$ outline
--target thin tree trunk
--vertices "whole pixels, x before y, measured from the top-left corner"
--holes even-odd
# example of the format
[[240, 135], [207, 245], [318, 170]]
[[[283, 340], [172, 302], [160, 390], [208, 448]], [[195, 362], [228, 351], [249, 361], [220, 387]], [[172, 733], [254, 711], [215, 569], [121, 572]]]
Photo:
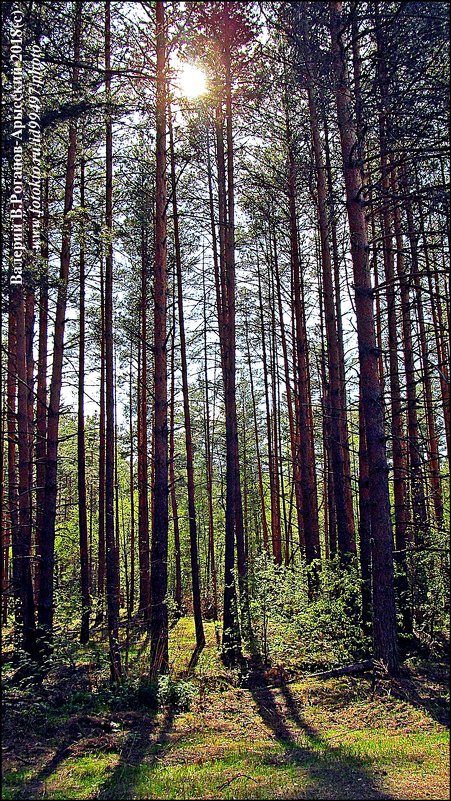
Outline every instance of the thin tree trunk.
[[[410, 283], [405, 262], [401, 212], [397, 203], [394, 210], [394, 225], [396, 241], [396, 268], [400, 286], [403, 347], [406, 382], [407, 404], [407, 426], [411, 483], [412, 507], [414, 535], [415, 543], [419, 545], [423, 545], [429, 529], [424, 490], [421, 451], [417, 410], [418, 402], [416, 388], [416, 377], [410, 309]], [[408, 225], [411, 235], [410, 240], [416, 250], [416, 243], [412, 229], [413, 221], [408, 219]], [[398, 192], [396, 171], [394, 169], [392, 183], [394, 194]]]
[[261, 276], [258, 255], [257, 253], [258, 288], [259, 298], [260, 324], [262, 347], [262, 360], [265, 394], [266, 428], [268, 455], [268, 467], [270, 486], [271, 510], [271, 533], [272, 551], [273, 557], [276, 561], [281, 555], [277, 547], [280, 542], [280, 536], [278, 536], [278, 523], [280, 535], [280, 520], [277, 519], [277, 503], [274, 476], [274, 465], [272, 445], [271, 419], [270, 410], [268, 372], [269, 372], [266, 348], [265, 323], [263, 311], [264, 307], [262, 293]]
[[[297, 378], [296, 377], [298, 407], [297, 411], [298, 421], [298, 430], [299, 452], [302, 493], [303, 530], [305, 541], [306, 560], [308, 565], [315, 560], [320, 558], [320, 552], [316, 486], [313, 486], [311, 465], [312, 457], [311, 439], [312, 435], [309, 420], [309, 384], [308, 380], [305, 326], [303, 316], [296, 205], [295, 159], [291, 145], [289, 145], [289, 160], [288, 190], [290, 225], [290, 238], [291, 260], [293, 279], [293, 306], [295, 322], [295, 343]], [[288, 129], [288, 140], [291, 141], [291, 134]]]
[[343, 419], [344, 412], [341, 401], [342, 394], [341, 390], [340, 359], [335, 313], [334, 293], [329, 242], [329, 230], [327, 210], [327, 190], [315, 99], [313, 88], [308, 85], [308, 101], [316, 171], [317, 197], [317, 205], [320, 237], [324, 308], [329, 368], [329, 392], [331, 416], [330, 421], [330, 436], [331, 454], [334, 477], [335, 505], [337, 520], [338, 543], [340, 555], [346, 559], [346, 554], [356, 553], [354, 520], [350, 480], [346, 480], [344, 454], [349, 448], [346, 423]]
[[141, 379], [139, 389], [139, 400], [140, 410], [138, 434], [138, 536], [139, 558], [139, 612], [146, 622], [150, 617], [150, 584], [149, 541], [149, 507], [148, 494], [149, 490], [148, 473], [148, 442], [147, 419], [147, 283], [148, 245], [145, 230], [144, 208], [141, 224]]
[[[118, 554], [115, 537], [114, 516], [115, 418], [114, 411], [114, 366], [113, 343], [113, 258], [112, 235], [112, 128], [111, 111], [108, 109], [106, 119], [106, 208], [105, 219], [108, 236], [108, 241], [105, 260], [105, 382], [106, 386], [105, 399], [106, 422], [105, 479], [105, 537], [107, 614], [111, 678], [113, 682], [121, 681], [122, 670], [119, 640], [119, 571]], [[111, 103], [111, 75], [110, 0], [106, 0], [105, 15], [105, 86], [107, 103]]]
[[185, 432], [187, 482], [191, 567], [194, 618], [196, 637], [196, 647], [198, 651], [205, 645], [205, 637], [203, 627], [201, 605], [197, 528], [196, 519], [193, 452], [189, 399], [188, 372], [183, 303], [182, 269], [178, 217], [176, 168], [170, 103], [168, 110], [170, 149], [172, 201], [174, 236], [175, 257], [177, 280], [177, 297], [181, 360], [182, 384]]
[[248, 366], [249, 370], [250, 384], [255, 436], [256, 442], [256, 447], [257, 465], [259, 485], [259, 493], [261, 508], [261, 512], [263, 536], [263, 543], [265, 551], [268, 552], [269, 546], [269, 536], [265, 504], [263, 479], [259, 439], [255, 394], [251, 360], [248, 325], [247, 317], [246, 316], [245, 329]]
[[295, 423], [293, 411], [293, 402], [291, 389], [287, 342], [283, 314], [281, 287], [279, 264], [275, 231], [273, 231], [273, 243], [275, 275], [277, 299], [279, 320], [284, 368], [284, 373], [289, 425], [290, 445], [292, 464], [294, 489], [296, 504], [296, 508], [298, 527], [300, 532], [302, 528], [302, 500], [301, 479], [298, 459], [296, 453], [296, 446]]
[[402, 409], [398, 359], [398, 346], [393, 243], [393, 215], [390, 205], [390, 193], [391, 189], [390, 168], [387, 152], [388, 98], [388, 79], [384, 57], [385, 47], [379, 22], [378, 10], [376, 6], [376, 35], [378, 51], [378, 75], [381, 98], [378, 116], [381, 172], [382, 201], [381, 222], [387, 305], [389, 362], [389, 375], [391, 402], [391, 422], [395, 526], [396, 558], [398, 569], [396, 581], [399, 605], [403, 615], [403, 628], [406, 633], [412, 633], [412, 620], [407, 573], [406, 546], [407, 542], [409, 519], [407, 504], [405, 441], [402, 416]]
[[208, 499], [208, 550], [207, 571], [210, 570], [212, 583], [213, 597], [213, 602], [212, 617], [216, 622], [218, 615], [218, 600], [217, 573], [215, 553], [214, 530], [213, 497], [213, 470], [212, 447], [210, 436], [209, 384], [208, 379], [207, 344], [207, 325], [206, 302], [204, 253], [203, 255], [202, 271], [203, 283], [204, 338], [204, 370], [205, 392], [205, 430], [206, 452], [207, 497]]
[[371, 630], [371, 597], [372, 593], [371, 582], [371, 516], [369, 482], [368, 458], [365, 429], [364, 413], [362, 400], [363, 394], [363, 389], [360, 385], [359, 392], [359, 524], [360, 564], [362, 584], [362, 624], [364, 633], [369, 635]]
[[166, 192], [166, 30], [164, 2], [156, 0], [156, 33], [157, 53], [156, 86], [156, 204], [155, 237], [154, 302], [154, 443], [154, 505], [151, 559], [152, 568], [151, 573], [151, 674], [154, 678], [158, 673], [168, 671], [168, 612], [166, 603], [167, 583], [168, 523], [168, 441], [167, 408], [167, 340], [166, 333], [167, 277], [166, 267], [167, 255]]
[[[173, 295], [172, 341], [171, 344], [171, 379], [169, 445], [169, 480], [174, 539], [175, 580], [174, 597], [177, 613], [180, 617], [183, 609], [180, 535], [176, 488], [175, 465], [175, 314], [176, 310], [175, 295]], [[175, 289], [175, 279], [174, 281], [174, 291]]]
[[46, 462], [47, 412], [47, 354], [48, 322], [48, 268], [49, 246], [49, 179], [47, 175], [44, 180], [43, 203], [43, 215], [41, 233], [41, 256], [43, 271], [40, 280], [39, 309], [39, 334], [37, 380], [36, 419], [36, 446], [35, 450], [36, 466], [36, 546], [37, 568], [35, 579], [35, 590], [36, 598], [39, 597], [40, 558], [41, 554], [40, 535], [42, 528], [44, 497]]
[[133, 422], [133, 405], [132, 401], [133, 397], [132, 370], [133, 372], [133, 344], [131, 340], [130, 345], [130, 362], [129, 385], [129, 427], [130, 449], [130, 476], [129, 480], [130, 484], [130, 581], [129, 600], [128, 615], [130, 619], [132, 617], [134, 605], [135, 587], [135, 518], [134, 477], [134, 445]]
[[105, 590], [105, 560], [106, 556], [105, 549], [105, 454], [106, 438], [105, 415], [105, 283], [104, 278], [103, 255], [100, 259], [100, 309], [101, 315], [100, 348], [100, 356], [101, 362], [100, 367], [99, 430], [99, 478], [98, 489], [99, 493], [98, 512], [98, 572], [97, 591], [99, 602], [99, 611], [97, 617], [97, 622], [101, 621], [103, 614]]
[[[79, 329], [78, 398], [77, 458], [79, 542], [80, 556], [81, 596], [82, 612], [80, 638], [80, 643], [87, 643], [89, 638], [90, 602], [89, 573], [86, 487], [86, 465], [84, 405], [85, 351], [85, 263], [84, 222], [80, 232], [80, 252], [79, 256], [80, 284]], [[80, 203], [83, 210], [85, 206], [85, 161], [83, 156], [81, 160], [80, 175]]]
[[272, 269], [271, 272], [271, 296], [270, 300], [271, 316], [271, 329], [270, 352], [272, 396], [272, 420], [273, 442], [273, 465], [272, 463], [275, 510], [275, 525], [273, 531], [273, 556], [275, 561], [278, 565], [282, 564], [281, 514], [280, 503], [279, 462], [279, 447], [278, 424], [279, 419], [276, 386], [278, 378], [277, 363], [277, 348], [274, 291], [274, 277]]

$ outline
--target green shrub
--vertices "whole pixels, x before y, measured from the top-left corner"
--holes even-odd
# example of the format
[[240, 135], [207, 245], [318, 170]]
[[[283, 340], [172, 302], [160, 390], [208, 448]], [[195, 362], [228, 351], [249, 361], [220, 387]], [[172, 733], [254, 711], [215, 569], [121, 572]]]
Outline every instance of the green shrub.
[[[361, 583], [357, 560], [352, 560], [346, 568], [341, 565], [338, 559], [313, 564], [307, 568], [277, 566], [269, 555], [263, 553], [255, 563], [250, 586], [252, 620], [255, 635], [259, 641], [262, 655], [266, 663], [279, 663], [294, 669], [322, 669], [340, 665], [368, 655], [369, 641], [362, 635], [360, 615], [360, 591]], [[311, 586], [314, 578], [316, 586], [313, 597], [309, 597], [309, 577]]]

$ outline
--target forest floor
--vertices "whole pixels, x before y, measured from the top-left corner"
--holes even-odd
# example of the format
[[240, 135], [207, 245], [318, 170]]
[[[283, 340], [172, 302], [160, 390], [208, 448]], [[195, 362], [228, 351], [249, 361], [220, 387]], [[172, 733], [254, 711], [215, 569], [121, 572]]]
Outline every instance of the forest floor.
[[[99, 644], [81, 649], [70, 667], [57, 667], [47, 686], [17, 692], [5, 681], [2, 748], [2, 799], [449, 799], [448, 671], [445, 664], [417, 661], [396, 681], [381, 679], [374, 685], [371, 675], [330, 679], [306, 678], [274, 685], [274, 671], [251, 678], [243, 688], [234, 673], [226, 671], [219, 660], [213, 624], [206, 624], [207, 643], [192, 677], [187, 680], [186, 671], [193, 644], [193, 622], [184, 617], [171, 632], [172, 675], [185, 678], [185, 688], [193, 693], [189, 712], [167, 705], [156, 712], [140, 707], [129, 709], [125, 695], [102, 702], [96, 671], [105, 673], [105, 660], [101, 665]], [[130, 666], [144, 671], [147, 650], [144, 638], [130, 650]]]

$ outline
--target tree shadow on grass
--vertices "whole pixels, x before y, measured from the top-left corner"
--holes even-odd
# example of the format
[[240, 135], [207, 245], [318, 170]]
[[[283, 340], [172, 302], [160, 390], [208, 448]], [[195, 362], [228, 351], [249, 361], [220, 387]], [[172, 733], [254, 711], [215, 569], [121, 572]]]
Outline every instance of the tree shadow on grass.
[[131, 799], [136, 798], [136, 787], [139, 780], [143, 761], [150, 767], [154, 766], [161, 748], [168, 742], [174, 719], [173, 709], [168, 708], [159, 729], [153, 738], [154, 728], [150, 725], [143, 724], [136, 730], [130, 732], [121, 752], [120, 760], [97, 793], [96, 798], [101, 799]]
[[36, 775], [30, 778], [16, 793], [15, 798], [20, 799], [31, 799], [44, 797], [46, 780], [49, 780], [64, 760], [71, 755], [71, 747], [78, 741], [79, 733], [74, 725], [72, 732], [68, 732], [61, 742], [59, 747], [55, 753]]
[[[389, 799], [393, 798], [379, 787], [377, 781], [361, 760], [351, 754], [341, 746], [332, 746], [323, 739], [317, 729], [308, 724], [301, 715], [295, 700], [287, 686], [283, 685], [279, 688], [285, 701], [289, 717], [306, 740], [307, 744], [300, 745], [277, 706], [274, 695], [266, 685], [263, 678], [254, 681], [250, 690], [256, 704], [259, 715], [285, 750], [282, 758], [285, 763], [294, 763], [305, 770], [308, 784], [302, 790], [303, 794], [295, 797], [326, 799]], [[275, 763], [274, 759], [270, 757], [270, 762]], [[276, 758], [279, 765], [281, 758]]]
[[407, 671], [399, 679], [391, 681], [390, 689], [395, 696], [406, 701], [429, 715], [440, 724], [448, 728], [450, 724], [449, 689], [449, 669], [445, 666], [432, 665], [429, 669], [425, 669], [411, 674]]

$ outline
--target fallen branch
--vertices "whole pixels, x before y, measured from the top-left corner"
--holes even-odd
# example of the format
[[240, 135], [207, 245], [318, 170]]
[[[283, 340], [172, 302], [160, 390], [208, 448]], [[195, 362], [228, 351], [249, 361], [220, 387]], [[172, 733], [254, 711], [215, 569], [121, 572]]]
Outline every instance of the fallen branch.
[[342, 667], [330, 669], [331, 670], [309, 674], [303, 678], [320, 678], [325, 679], [345, 675], [353, 675], [362, 673], [373, 669], [374, 665], [372, 660], [366, 660], [366, 661]]
[[246, 778], [256, 783], [258, 783], [256, 779], [248, 775], [243, 773], [240, 773], [230, 778], [229, 780], [222, 784], [218, 786], [219, 790], [223, 789], [228, 786], [235, 780], [239, 778]]
[[292, 678], [279, 683], [280, 684], [268, 684], [267, 687], [276, 687], [286, 684], [290, 684], [308, 679], [325, 679], [342, 676], [343, 675], [354, 675], [366, 672], [372, 670], [375, 666], [372, 660], [367, 660], [362, 662], [346, 666], [334, 668], [327, 671], [318, 672]]

